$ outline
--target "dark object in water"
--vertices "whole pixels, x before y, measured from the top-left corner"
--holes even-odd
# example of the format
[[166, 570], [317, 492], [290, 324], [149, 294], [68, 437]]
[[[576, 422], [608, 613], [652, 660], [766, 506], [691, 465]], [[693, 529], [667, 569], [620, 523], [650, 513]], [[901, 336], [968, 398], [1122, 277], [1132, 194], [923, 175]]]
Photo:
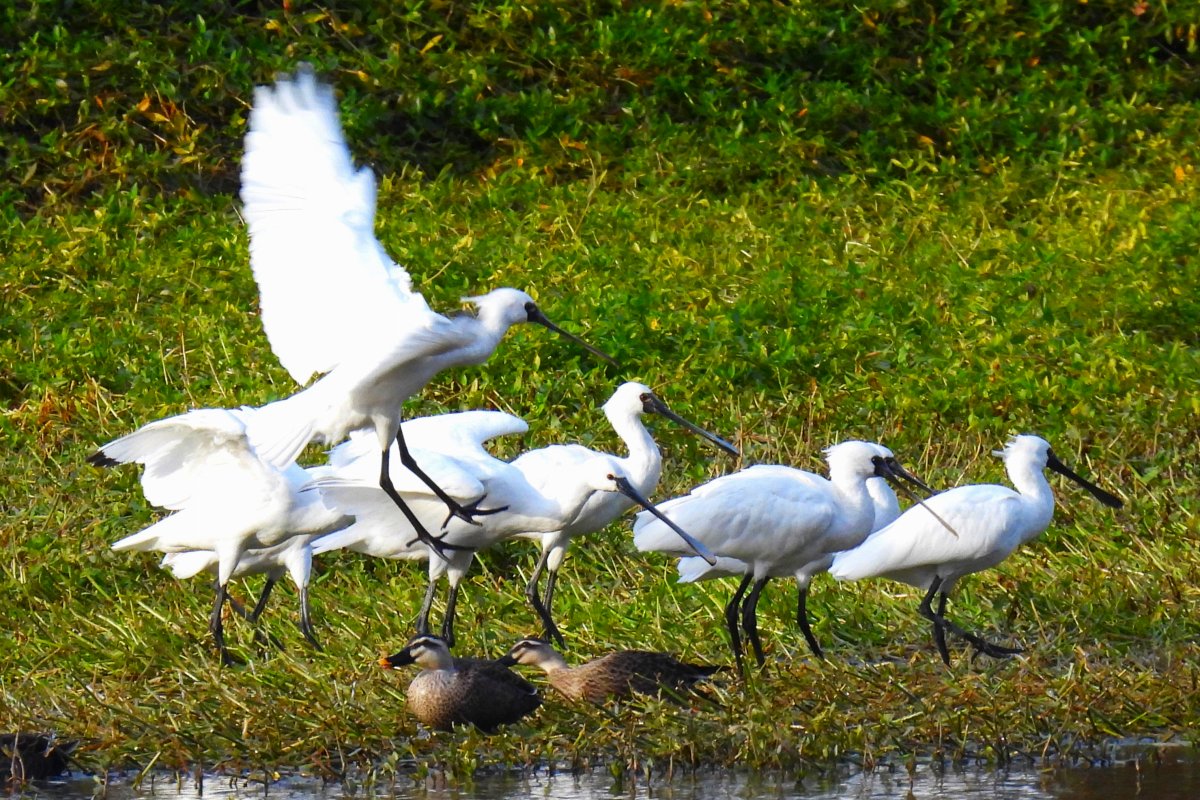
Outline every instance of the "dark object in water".
[[68, 770], [71, 755], [78, 746], [78, 741], [59, 740], [54, 734], [19, 732], [0, 734], [0, 780], [14, 779], [20, 781], [55, 777]]

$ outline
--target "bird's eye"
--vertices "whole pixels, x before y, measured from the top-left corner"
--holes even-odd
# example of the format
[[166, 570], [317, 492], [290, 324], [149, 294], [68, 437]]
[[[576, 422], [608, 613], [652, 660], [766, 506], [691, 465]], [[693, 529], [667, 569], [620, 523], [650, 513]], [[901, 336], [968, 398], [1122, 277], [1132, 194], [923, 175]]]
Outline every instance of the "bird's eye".
[[646, 403], [650, 402], [652, 395], [648, 393], [642, 393], [639, 398], [642, 403]]

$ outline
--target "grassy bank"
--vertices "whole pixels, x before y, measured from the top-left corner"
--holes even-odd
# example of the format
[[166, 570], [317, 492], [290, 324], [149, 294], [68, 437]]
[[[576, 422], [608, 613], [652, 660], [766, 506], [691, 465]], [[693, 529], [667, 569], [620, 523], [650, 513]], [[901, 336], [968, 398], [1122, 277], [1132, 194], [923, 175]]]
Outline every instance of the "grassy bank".
[[[1154, 6], [1137, 15], [1124, 3], [1065, 4], [1055, 9], [828, 3], [807, 8], [678, 3], [647, 7], [432, 3], [411, 12], [294, 7], [173, 15], [157, 6], [36, 3], [1, 12], [4, 258], [0, 283], [0, 506], [0, 722], [85, 738], [84, 764], [333, 765], [350, 758], [447, 763], [459, 776], [490, 762], [716, 763], [807, 768], [840, 758], [1062, 752], [1115, 736], [1193, 734], [1197, 723], [1197, 510], [1200, 191], [1195, 172], [1195, 19]], [[351, 148], [380, 175], [379, 237], [436, 308], [497, 285], [528, 286], [551, 317], [613, 353], [624, 368], [601, 367], [534, 330], [516, 330], [487, 366], [440, 376], [409, 413], [496, 406], [527, 418], [531, 433], [507, 452], [567, 440], [618, 448], [596, 407], [626, 378], [650, 382], [675, 409], [742, 446], [744, 462], [820, 467], [820, 448], [849, 436], [880, 440], [936, 486], [1003, 479], [990, 452], [1011, 432], [1039, 432], [1067, 462], [1130, 501], [1116, 515], [1065, 485], [1054, 527], [999, 569], [964, 584], [954, 607], [961, 620], [1026, 644], [1025, 659], [940, 665], [911, 591], [885, 582], [843, 586], [819, 579], [809, 603], [830, 660], [813, 663], [795, 626], [792, 588], [775, 586], [759, 608], [769, 669], [719, 688], [725, 707], [691, 713], [653, 703], [616, 713], [548, 702], [531, 723], [490, 739], [471, 732], [420, 738], [403, 710], [403, 679], [374, 665], [406, 639], [424, 586], [420, 569], [340, 555], [320, 560], [312, 593], [324, 652], [309, 651], [292, 624], [294, 598], [281, 591], [267, 623], [286, 649], [263, 659], [244, 624], [228, 626], [249, 667], [221, 670], [205, 635], [209, 588], [175, 582], [148, 557], [110, 553], [108, 543], [156, 518], [139, 494], [135, 469], [101, 472], [83, 462], [94, 446], [156, 418], [195, 407], [262, 403], [293, 391], [262, 335], [236, 196], [238, 156], [252, 87], [306, 59], [337, 84]], [[728, 660], [719, 618], [730, 584], [674, 585], [672, 563], [634, 553], [627, 526], [615, 526], [574, 550], [555, 605], [575, 659], [619, 647], [661, 648], [713, 663]], [[536, 626], [521, 594], [535, 554], [515, 543], [486, 556], [466, 587], [458, 624], [462, 652], [497, 654]], [[737, 467], [663, 424], [664, 498]]]

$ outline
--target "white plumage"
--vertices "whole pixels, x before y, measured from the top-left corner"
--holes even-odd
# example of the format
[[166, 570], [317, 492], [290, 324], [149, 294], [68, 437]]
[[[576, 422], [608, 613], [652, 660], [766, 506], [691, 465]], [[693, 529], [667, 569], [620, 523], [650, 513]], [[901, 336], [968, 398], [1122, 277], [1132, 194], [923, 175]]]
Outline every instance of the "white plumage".
[[[550, 497], [573, 493], [581, 478], [579, 469], [597, 458], [605, 459], [628, 480], [641, 495], [648, 497], [653, 494], [661, 475], [662, 457], [660, 450], [641, 419], [646, 414], [657, 414], [672, 420], [736, 457], [739, 453], [732, 445], [674, 413], [647, 385], [626, 381], [602, 407], [606, 417], [627, 448], [629, 454], [624, 457], [603, 453], [578, 445], [554, 445], [526, 452], [512, 462], [539, 492]], [[543, 621], [544, 635], [555, 637], [562, 646], [563, 638], [553, 620], [551, 610], [557, 574], [572, 539], [603, 529], [635, 505], [635, 501], [620, 493], [596, 492], [571, 518], [563, 518], [557, 528], [548, 532], [527, 531], [517, 535], [539, 540], [542, 554], [527, 586], [526, 596]], [[544, 569], [549, 572], [544, 598], [538, 595], [539, 578]]]
[[[961, 486], [926, 499], [928, 509], [915, 506], [855, 548], [836, 556], [829, 572], [840, 581], [884, 576], [928, 591], [921, 605], [921, 614], [932, 621], [937, 646], [944, 661], [950, 663], [944, 637], [946, 629], [968, 640], [980, 652], [995, 656], [1011, 655], [1021, 650], [996, 646], [944, 619], [947, 595], [959, 578], [999, 564], [1020, 545], [1036, 537], [1048, 527], [1053, 515], [1055, 497], [1043, 471], [1048, 467], [1078, 482], [1104, 504], [1117, 509], [1123, 502], [1077, 475], [1059, 461], [1045, 440], [1031, 434], [1012, 437], [1005, 449], [995, 454], [1003, 458], [1013, 488], [991, 484]], [[952, 535], [930, 510], [951, 526], [958, 535]], [[930, 603], [940, 593], [939, 609], [934, 611]]]
[[[264, 329], [279, 360], [298, 383], [305, 384], [315, 375], [324, 376], [292, 397], [264, 406], [247, 431], [259, 455], [279, 468], [291, 463], [310, 440], [335, 444], [357, 429], [374, 431], [380, 456], [379, 485], [400, 508], [421, 539], [439, 549], [434, 539], [407, 509], [389, 481], [388, 447], [397, 440], [402, 463], [424, 480], [454, 514], [469, 521], [479, 510], [456, 502], [425, 474], [408, 452], [399, 430], [403, 403], [444, 368], [485, 362], [511, 325], [533, 321], [570, 337], [548, 321], [527, 293], [506, 287], [472, 299], [479, 315], [448, 318], [433, 312], [419, 293], [413, 292], [409, 274], [388, 256], [374, 235], [375, 181], [369, 168], [355, 169], [342, 133], [332, 90], [304, 66], [292, 77], [279, 77], [274, 87], [256, 88], [242, 168], [242, 198], [250, 236], [251, 265], [259, 288]], [[580, 341], [593, 353], [608, 357]]]
[[253, 409], [201, 409], [151, 423], [98, 449], [88, 460], [102, 466], [136, 462], [144, 465], [141, 485], [148, 500], [175, 513], [111, 545], [115, 551], [211, 551], [216, 564], [218, 591], [210, 626], [225, 661], [231, 660], [224, 644], [220, 615], [228, 581], [235, 575], [242, 557], [250, 549], [272, 548], [297, 535], [327, 533], [350, 522], [342, 512], [328, 504], [319, 492], [301, 492], [312, 476], [294, 464], [282, 471], [261, 459], [247, 441], [245, 429], [256, 413]]
[[[517, 464], [496, 459], [481, 446], [492, 433], [514, 432], [521, 420], [494, 412], [473, 411], [405, 422], [406, 434], [411, 422], [418, 422], [425, 443], [438, 445], [437, 457], [456, 464], [468, 476], [478, 481], [476, 490], [460, 499], [467, 501], [480, 491], [499, 509], [476, 524], [450, 519], [442, 541], [454, 547], [444, 559], [429, 559], [429, 586], [417, 620], [418, 635], [428, 634], [428, 619], [438, 581], [446, 575], [450, 586], [441, 638], [453, 643], [453, 620], [459, 585], [473, 561], [474, 553], [516, 534], [556, 530], [564, 519], [574, 519], [598, 492], [621, 492], [645, 505], [649, 503], [630, 484], [619, 466], [599, 456], [577, 466], [577, 479], [555, 492], [546, 492], [531, 483]], [[357, 517], [354, 524], [314, 543], [314, 553], [340, 548], [393, 559], [422, 560], [429, 558], [429, 548], [416, 540], [415, 533], [372, 482], [352, 475], [353, 461], [332, 478], [318, 481], [316, 485], [340, 507]], [[440, 515], [441, 509], [432, 493], [415, 491], [401, 491], [415, 513], [427, 520]]]
[[[785, 466], [759, 465], [714, 480], [693, 489], [688, 495], [660, 504], [662, 512], [691, 533], [719, 557], [731, 558], [745, 565], [736, 572], [744, 577], [724, 612], [736, 660], [741, 664], [741, 638], [738, 631], [739, 618], [760, 666], [764, 661], [757, 630], [756, 605], [763, 587], [771, 577], [795, 576], [800, 586], [799, 624], [815, 654], [822, 653], [809, 627], [804, 608], [808, 583], [815, 574], [827, 569], [833, 554], [861, 542], [874, 525], [874, 504], [866, 483], [873, 477], [911, 477], [896, 463], [891, 451], [877, 444], [849, 440], [825, 450], [831, 479]], [[634, 544], [640, 550], [682, 555], [681, 549], [658, 521], [639, 513], [634, 526]]]

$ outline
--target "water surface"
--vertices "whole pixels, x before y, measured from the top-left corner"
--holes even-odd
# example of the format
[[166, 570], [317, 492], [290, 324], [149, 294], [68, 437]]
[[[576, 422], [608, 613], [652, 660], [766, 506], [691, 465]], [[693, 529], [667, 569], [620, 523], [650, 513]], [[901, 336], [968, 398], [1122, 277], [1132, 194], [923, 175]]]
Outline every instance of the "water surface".
[[[269, 783], [237, 777], [209, 775], [199, 785], [193, 777], [158, 773], [134, 788], [131, 776], [115, 778], [104, 792], [105, 800], [251, 800], [361, 800], [368, 797], [401, 800], [514, 800], [519, 797], [546, 800], [862, 800], [1121, 800], [1195, 800], [1200, 797], [1200, 766], [1191, 750], [1177, 747], [1142, 749], [1123, 757], [1105, 759], [1102, 766], [1038, 769], [1028, 766], [1007, 769], [939, 767], [928, 763], [917, 765], [911, 775], [905, 768], [846, 772], [840, 775], [799, 779], [770, 774], [702, 769], [649, 780], [628, 778], [618, 781], [602, 769], [578, 775], [563, 773], [506, 774], [477, 778], [468, 786], [453, 786], [436, 772], [422, 782], [400, 776], [395, 782], [350, 786], [297, 776]], [[87, 800], [99, 796], [102, 788], [94, 778], [80, 777], [31, 784], [25, 795], [46, 800]]]

